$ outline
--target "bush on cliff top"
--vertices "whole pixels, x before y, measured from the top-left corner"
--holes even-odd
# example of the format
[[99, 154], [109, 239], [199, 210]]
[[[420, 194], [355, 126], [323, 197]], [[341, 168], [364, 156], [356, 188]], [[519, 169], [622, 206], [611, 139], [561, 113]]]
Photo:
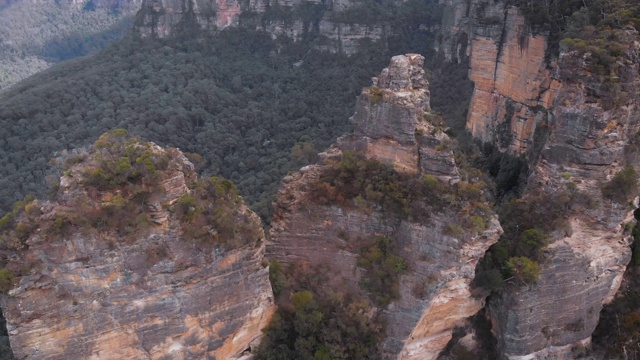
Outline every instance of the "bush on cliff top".
[[182, 228], [186, 235], [193, 239], [209, 243], [215, 243], [227, 248], [236, 248], [261, 239], [260, 226], [256, 218], [249, 216], [248, 209], [242, 208], [242, 201], [235, 186], [231, 181], [216, 177], [201, 179], [191, 186], [191, 193], [180, 198], [171, 208], [182, 224]]
[[[345, 151], [340, 160], [325, 167], [311, 193], [312, 199], [321, 204], [335, 204], [348, 207], [352, 206], [368, 212], [375, 208], [380, 209], [386, 213], [393, 214], [413, 221], [422, 222], [429, 218], [431, 211], [458, 210], [461, 219], [470, 219], [474, 216], [488, 217], [489, 213], [483, 204], [490, 202], [490, 192], [487, 185], [475, 173], [469, 172], [465, 179], [452, 186], [430, 175], [420, 176], [398, 172], [390, 166], [375, 160], [366, 159], [362, 153]], [[468, 204], [473, 204], [473, 207], [467, 207]]]

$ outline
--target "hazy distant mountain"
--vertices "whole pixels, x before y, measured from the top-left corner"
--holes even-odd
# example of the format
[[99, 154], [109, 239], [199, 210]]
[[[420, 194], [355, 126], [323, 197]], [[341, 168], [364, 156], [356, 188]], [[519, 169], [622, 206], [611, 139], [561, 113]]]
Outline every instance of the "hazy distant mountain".
[[61, 61], [88, 54], [104, 47], [122, 36], [131, 28], [133, 17], [141, 5], [141, 0], [35, 0], [31, 1], [17, 0], [0, 0], [0, 91], [25, 78]]

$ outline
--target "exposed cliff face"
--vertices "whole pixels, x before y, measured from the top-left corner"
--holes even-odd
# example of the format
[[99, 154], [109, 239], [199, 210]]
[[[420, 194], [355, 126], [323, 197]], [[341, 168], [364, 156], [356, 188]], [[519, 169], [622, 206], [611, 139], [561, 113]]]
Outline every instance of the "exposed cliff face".
[[[466, 126], [476, 138], [495, 145], [503, 150], [517, 154], [532, 150], [533, 144], [543, 151], [538, 161], [530, 164], [532, 171], [524, 196], [530, 196], [537, 190], [556, 197], [568, 186], [583, 192], [594, 205], [571, 216], [567, 228], [554, 232], [545, 251], [540, 277], [535, 285], [509, 288], [502, 297], [491, 301], [490, 310], [501, 353], [506, 357], [516, 359], [567, 358], [574, 344], [588, 344], [603, 305], [612, 299], [618, 288], [630, 256], [630, 234], [621, 226], [631, 220], [633, 207], [603, 198], [600, 188], [627, 164], [637, 165], [637, 156], [631, 148], [639, 126], [638, 103], [638, 62], [637, 33], [629, 31], [622, 42], [628, 45], [626, 60], [622, 63], [613, 89], [603, 86], [604, 78], [592, 73], [583, 54], [564, 51], [558, 60], [545, 62], [546, 36], [532, 34], [516, 8], [506, 6], [504, 2], [476, 2], [448, 1], [440, 49], [451, 61], [469, 55], [471, 65], [469, 76], [475, 84]], [[466, 54], [458, 53], [462, 46], [466, 44]], [[536, 127], [543, 136], [535, 139]]]
[[[546, 120], [549, 108], [559, 85], [545, 60], [546, 38], [543, 34], [534, 34], [526, 24], [524, 18], [515, 7], [507, 6], [504, 1], [494, 2], [468, 1], [448, 1], [446, 5], [441, 40], [437, 47], [449, 60], [458, 60], [464, 57], [470, 57], [470, 66], [469, 77], [475, 85], [469, 108], [467, 127], [474, 137], [516, 153], [525, 152], [533, 142], [533, 136], [537, 123]], [[460, 49], [465, 49], [466, 53], [462, 54]]]
[[[566, 355], [570, 345], [577, 342], [588, 343], [598, 321], [602, 305], [611, 301], [619, 286], [630, 257], [631, 234], [622, 225], [633, 220], [633, 207], [625, 203], [620, 204], [602, 197], [601, 186], [622, 170], [622, 164], [629, 163], [637, 166], [636, 150], [630, 149], [640, 126], [640, 115], [637, 111], [639, 83], [637, 60], [626, 64], [620, 72], [621, 91], [630, 95], [624, 104], [611, 108], [604, 103], [611, 94], [590, 91], [600, 87], [599, 79], [584, 68], [582, 57], [575, 53], [564, 53], [558, 64], [558, 78], [561, 84], [550, 111], [552, 119], [549, 138], [529, 183], [530, 188], [541, 184], [549, 193], [559, 193], [558, 189], [569, 180], [598, 204], [593, 209], [585, 210], [571, 218], [570, 229], [564, 233], [556, 235], [546, 251], [546, 258], [538, 284], [534, 287], [508, 292], [501, 301], [491, 305], [492, 313], [497, 322], [500, 343], [506, 355], [520, 356], [533, 353], [538, 357], [548, 354], [561, 357]], [[637, 45], [629, 50], [637, 55]], [[632, 40], [638, 33], [628, 33]]]
[[[225, 182], [196, 183], [193, 165], [176, 149], [165, 150], [152, 144], [135, 143], [125, 151], [149, 150], [138, 157], [148, 170], [153, 162], [161, 171], [143, 175], [141, 181], [100, 190], [87, 182], [87, 176], [97, 176], [95, 160], [106, 159], [104, 143], [95, 145], [88, 158], [66, 170], [56, 202], [31, 202], [12, 231], [3, 233], [3, 245], [8, 246], [22, 224], [26, 226], [35, 221], [37, 226], [24, 239], [4, 262], [6, 268], [18, 274], [18, 279], [8, 294], [2, 297], [2, 306], [14, 353], [18, 359], [73, 359], [86, 358], [119, 359], [202, 358], [237, 359], [257, 342], [273, 311], [273, 302], [267, 267], [263, 267], [264, 237], [258, 217], [241, 203], [227, 209], [224, 198], [201, 198], [200, 191], [224, 192]], [[193, 228], [199, 227], [197, 214], [212, 206], [220, 210], [219, 215], [240, 224], [229, 238], [219, 223], [205, 224], [208, 233], [194, 235]], [[110, 223], [112, 214], [123, 217], [125, 209], [141, 209], [134, 221], [122, 228]], [[128, 202], [146, 199], [130, 208]], [[129, 168], [120, 161], [120, 169]]]
[[[421, 208], [408, 218], [383, 207], [354, 206], [351, 199], [343, 203], [320, 203], [312, 196], [323, 174], [349, 150], [359, 151], [367, 158], [385, 163], [410, 176], [428, 175], [432, 178], [439, 177], [441, 181], [461, 181], [451, 151], [446, 148], [448, 140], [429, 108], [429, 92], [422, 68], [423, 56], [410, 54], [393, 58], [389, 67], [373, 80], [373, 86], [363, 90], [352, 118], [356, 128], [354, 134], [340, 138], [337, 145], [322, 153], [323, 163], [309, 166], [286, 178], [276, 200], [270, 241], [267, 247], [267, 256], [285, 263], [302, 262], [314, 265], [326, 265], [331, 272], [331, 282], [323, 286], [358, 288], [364, 269], [358, 266], [359, 241], [382, 236], [393, 238], [398, 245], [398, 255], [405, 259], [408, 268], [399, 281], [399, 298], [382, 311], [388, 325], [382, 346], [387, 358], [412, 359], [435, 359], [451, 338], [453, 328], [464, 322], [466, 317], [478, 311], [484, 305], [482, 300], [471, 297], [469, 284], [474, 275], [475, 265], [484, 252], [501, 235], [501, 228], [492, 214], [486, 213], [481, 225], [464, 230], [457, 224], [472, 215], [465, 213], [465, 200], [460, 198], [460, 203], [437, 206], [438, 196], [410, 205]], [[450, 196], [457, 197], [453, 187], [444, 183], [441, 192], [454, 191]]]
[[198, 24], [201, 29], [210, 32], [239, 24], [242, 15], [245, 26], [258, 28], [269, 32], [273, 37], [284, 36], [298, 42], [313, 37], [322, 39], [317, 45], [320, 49], [351, 54], [356, 52], [360, 42], [364, 39], [377, 40], [381, 39], [390, 32], [390, 26], [386, 24], [360, 24], [352, 21], [348, 23], [338, 20], [335, 15], [355, 4], [352, 0], [323, 2], [315, 1], [255, 1], [243, 2], [235, 0], [228, 1], [218, 0], [213, 2], [196, 0], [144, 0], [135, 29], [143, 36], [150, 36], [165, 38], [175, 33], [181, 24], [188, 25]]

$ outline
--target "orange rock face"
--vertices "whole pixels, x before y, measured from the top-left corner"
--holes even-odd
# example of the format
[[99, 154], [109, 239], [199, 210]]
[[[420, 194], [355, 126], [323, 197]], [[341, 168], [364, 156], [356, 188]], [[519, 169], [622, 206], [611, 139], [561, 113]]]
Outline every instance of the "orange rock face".
[[551, 70], [547, 68], [545, 60], [546, 38], [541, 35], [533, 35], [525, 25], [523, 16], [514, 8], [508, 8], [505, 12], [504, 33], [499, 33], [500, 37], [475, 35], [470, 44], [470, 68], [469, 77], [474, 83], [475, 87], [469, 110], [467, 125], [473, 136], [487, 142], [496, 142], [501, 148], [505, 148], [517, 153], [526, 151], [532, 139], [536, 123], [550, 107], [553, 97], [559, 86], [558, 81], [552, 78]]

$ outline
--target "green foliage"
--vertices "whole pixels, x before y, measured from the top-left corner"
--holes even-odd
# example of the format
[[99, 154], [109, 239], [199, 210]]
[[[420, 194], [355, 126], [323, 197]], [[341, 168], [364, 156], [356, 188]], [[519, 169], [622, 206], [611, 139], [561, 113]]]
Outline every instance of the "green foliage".
[[[340, 135], [349, 132], [351, 125], [346, 120], [353, 112], [353, 100], [376, 73], [386, 65], [390, 56], [400, 53], [416, 52], [428, 55], [433, 52], [434, 24], [439, 23], [441, 13], [436, 1], [411, 0], [400, 4], [387, 1], [383, 11], [375, 11], [391, 20], [389, 33], [395, 34], [388, 44], [363, 42], [360, 52], [351, 56], [323, 53], [313, 49], [321, 41], [314, 24], [326, 5], [309, 3], [298, 8], [289, 8], [276, 2], [269, 2], [263, 19], [255, 26], [265, 25], [269, 22], [305, 16], [309, 22], [307, 30], [310, 35], [303, 42], [292, 44], [287, 39], [272, 40], [268, 34], [241, 28], [229, 28], [205, 39], [192, 34], [181, 39], [156, 40], [127, 38], [95, 56], [73, 60], [25, 81], [0, 95], [0, 125], [4, 130], [0, 148], [0, 217], [9, 209], [11, 204], [27, 193], [44, 194], [43, 180], [48, 174], [48, 160], [55, 151], [88, 145], [88, 140], [118, 126], [162, 146], [171, 146], [203, 155], [203, 174], [224, 176], [237, 184], [242, 194], [263, 219], [269, 220], [271, 203], [283, 176], [299, 166], [298, 160], [289, 157], [293, 145], [308, 142], [323, 150]], [[378, 7], [377, 1], [362, 7]]]
[[535, 283], [538, 279], [540, 275], [540, 268], [538, 264], [534, 261], [526, 257], [511, 257], [506, 263], [506, 268], [510, 276], [512, 276], [518, 281], [523, 283], [530, 284]]
[[142, 142], [138, 138], [128, 136], [126, 130], [116, 129], [101, 136], [94, 144], [96, 151], [92, 159], [97, 164], [88, 168], [84, 177], [88, 185], [94, 186], [100, 190], [112, 190], [122, 185], [141, 184], [154, 186], [159, 179], [162, 171], [166, 170], [168, 163], [168, 156], [152, 151], [150, 143]]
[[32, 3], [12, 2], [11, 6], [3, 7], [8, 3], [0, 4], [0, 32], [3, 36], [3, 45], [0, 51], [0, 90], [4, 90], [13, 84], [56, 63], [95, 52], [123, 37], [131, 28], [134, 15], [140, 8], [140, 3], [130, 2], [104, 2], [90, 1], [86, 3], [84, 8], [75, 4], [55, 1], [37, 5]]
[[363, 248], [357, 261], [358, 265], [366, 270], [362, 280], [361, 284], [369, 293], [374, 303], [385, 308], [392, 300], [399, 298], [399, 277], [407, 268], [406, 260], [396, 254], [397, 251], [395, 241], [387, 237], [377, 237], [371, 246]]
[[282, 292], [285, 288], [285, 285], [282, 271], [282, 264], [277, 260], [272, 260], [269, 264], [269, 278], [272, 288], [275, 297], [277, 298]]
[[637, 172], [633, 166], [628, 164], [608, 182], [602, 186], [602, 192], [604, 197], [619, 203], [626, 203], [633, 197], [637, 196], [638, 188]]
[[548, 242], [548, 234], [566, 227], [569, 217], [576, 213], [590, 209], [593, 205], [590, 197], [573, 187], [555, 194], [550, 194], [543, 191], [532, 191], [523, 198], [519, 199], [513, 199], [500, 207], [498, 213], [504, 233], [497, 244], [492, 245], [483, 259], [479, 262], [473, 286], [481, 287], [489, 291], [502, 291], [503, 285], [494, 280], [496, 272], [501, 273], [504, 279], [515, 276], [519, 283], [530, 283], [535, 269], [531, 264], [521, 258], [526, 258], [534, 264], [544, 260], [544, 249]]
[[268, 326], [263, 330], [264, 337], [256, 352], [256, 359], [261, 360], [277, 359], [282, 360], [315, 359], [358, 359], [382, 359], [377, 345], [384, 332], [382, 324], [376, 316], [371, 315], [370, 306], [366, 300], [353, 293], [345, 293], [325, 288], [328, 274], [327, 270], [309, 269], [300, 264], [289, 267], [285, 272], [277, 271], [281, 287], [277, 298], [278, 310]]
[[375, 105], [381, 103], [384, 97], [384, 93], [383, 93], [382, 89], [376, 86], [371, 86], [373, 87], [365, 88], [365, 90], [369, 95], [369, 99], [371, 103], [371, 104]]
[[34, 195], [27, 195], [25, 199], [17, 202], [12, 207], [12, 211], [8, 213], [0, 219], [0, 249], [19, 249], [25, 246], [25, 242], [30, 234], [39, 226], [33, 219], [39, 215], [40, 211], [37, 205]]
[[399, 173], [391, 167], [375, 160], [367, 160], [359, 153], [345, 151], [340, 161], [325, 168], [313, 190], [312, 197], [316, 201], [322, 204], [335, 203], [345, 206], [355, 206], [366, 211], [375, 207], [380, 207], [386, 212], [417, 221], [423, 221], [429, 217], [431, 211], [440, 211], [446, 207], [456, 209], [462, 207], [462, 202], [476, 202], [480, 203], [488, 201], [484, 183], [462, 181], [453, 187], [447, 184], [439, 182], [435, 177], [428, 175], [421, 178], [414, 175]]
[[0, 269], [0, 293], [6, 294], [12, 287], [15, 276], [9, 270], [2, 268], [4, 269]]
[[248, 215], [243, 207], [242, 201], [234, 184], [229, 180], [217, 177], [210, 177], [199, 181], [192, 186], [191, 193], [180, 198], [171, 208], [174, 213], [181, 222], [183, 231], [191, 238], [208, 243], [213, 243], [221, 245], [227, 248], [235, 248], [249, 244], [260, 239], [261, 236], [259, 226], [253, 218]]
[[[43, 179], [47, 175], [48, 160], [55, 151], [70, 147], [79, 147], [108, 130], [119, 127], [164, 146], [173, 146], [202, 155], [204, 174], [225, 176], [237, 183], [242, 193], [263, 218], [268, 218], [272, 199], [284, 174], [300, 165], [289, 156], [294, 145], [308, 142], [323, 150], [338, 136], [349, 131], [351, 125], [345, 121], [353, 112], [353, 100], [370, 78], [388, 62], [389, 54], [373, 48], [350, 57], [304, 49], [300, 54], [298, 48], [276, 43], [267, 34], [239, 29], [228, 29], [204, 42], [195, 39], [182, 42], [158, 42], [127, 39], [96, 56], [66, 63], [27, 81], [0, 95], [0, 124], [4, 129], [0, 152], [0, 216], [10, 209], [11, 204], [26, 193], [43, 194]], [[108, 187], [138, 175], [134, 172], [127, 175], [125, 166], [116, 171], [118, 163], [114, 161], [104, 173], [95, 174], [95, 183]], [[150, 171], [149, 157], [131, 157], [130, 165], [139, 171]], [[305, 61], [299, 68], [291, 65], [301, 59]]]

